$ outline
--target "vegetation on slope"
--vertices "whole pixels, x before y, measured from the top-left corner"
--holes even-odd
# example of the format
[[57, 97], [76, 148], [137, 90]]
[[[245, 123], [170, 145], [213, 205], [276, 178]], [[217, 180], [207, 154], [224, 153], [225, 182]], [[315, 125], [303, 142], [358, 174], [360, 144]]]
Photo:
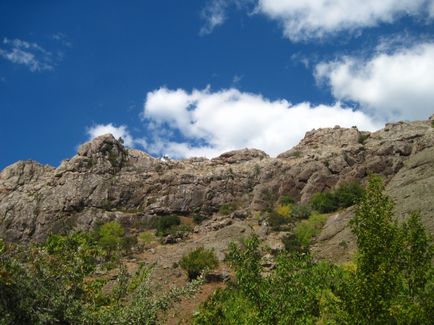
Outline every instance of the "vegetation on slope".
[[233, 244], [227, 257], [236, 274], [236, 280], [226, 288], [218, 291], [201, 307], [194, 320], [195, 324], [394, 324], [430, 324], [434, 313], [434, 271], [432, 260], [434, 256], [433, 245], [421, 224], [418, 214], [412, 214], [407, 222], [401, 225], [397, 224], [392, 217], [393, 202], [382, 193], [383, 187], [381, 179], [373, 177], [370, 181], [366, 192], [359, 205], [351, 228], [356, 235], [359, 252], [353, 265], [340, 266], [324, 262], [315, 262], [307, 253], [285, 252], [277, 256], [275, 269], [266, 275], [261, 265], [260, 241], [254, 235], [240, 247]]
[[129, 324], [133, 323], [146, 324], [156, 324], [159, 314], [169, 308], [172, 302], [195, 291], [202, 279], [192, 281], [183, 288], [176, 288], [164, 293], [152, 291], [149, 281], [151, 269], [143, 265], [133, 274], [128, 273], [120, 258], [129, 252], [128, 245], [131, 241], [123, 228], [119, 223], [112, 221], [98, 228], [95, 232], [71, 234], [67, 236], [53, 235], [44, 244], [21, 245], [7, 244], [0, 241], [0, 324]]

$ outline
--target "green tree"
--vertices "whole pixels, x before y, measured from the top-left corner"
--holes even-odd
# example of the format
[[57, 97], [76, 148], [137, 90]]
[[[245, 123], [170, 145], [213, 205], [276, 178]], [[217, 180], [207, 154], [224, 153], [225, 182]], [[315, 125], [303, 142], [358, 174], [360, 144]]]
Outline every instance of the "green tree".
[[107, 251], [112, 251], [120, 248], [123, 246], [123, 242], [125, 238], [125, 231], [121, 224], [117, 221], [111, 221], [104, 224], [97, 230], [98, 236], [98, 241], [101, 246]]
[[392, 218], [393, 204], [392, 200], [383, 193], [384, 187], [381, 177], [372, 177], [369, 182], [366, 193], [356, 211], [356, 215], [352, 221], [352, 229], [357, 238], [358, 253], [357, 258], [357, 270], [355, 279], [353, 313], [357, 319], [366, 321], [370, 323], [386, 323], [390, 321], [389, 310], [392, 298], [396, 295], [399, 287], [399, 263], [397, 263], [400, 252], [399, 240], [401, 240], [398, 225]]
[[352, 228], [357, 238], [358, 251], [357, 260], [357, 269], [354, 281], [351, 285], [353, 294], [351, 304], [347, 306], [356, 321], [360, 323], [392, 323], [415, 324], [429, 324], [430, 315], [433, 315], [434, 285], [432, 260], [433, 252], [429, 237], [426, 233], [417, 214], [412, 214], [406, 223], [399, 225], [393, 217], [393, 201], [383, 193], [384, 187], [381, 177], [371, 177], [365, 194], [356, 211], [356, 215], [352, 222]]

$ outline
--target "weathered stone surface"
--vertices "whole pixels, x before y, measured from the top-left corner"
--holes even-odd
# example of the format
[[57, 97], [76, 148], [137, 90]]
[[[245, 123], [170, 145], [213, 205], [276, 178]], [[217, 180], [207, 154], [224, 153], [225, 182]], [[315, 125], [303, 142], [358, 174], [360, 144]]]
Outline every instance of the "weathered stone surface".
[[[389, 180], [401, 170], [412, 169], [405, 164], [421, 153], [434, 146], [434, 133], [430, 120], [417, 122], [389, 124], [383, 129], [373, 133], [361, 132], [355, 128], [348, 129], [337, 127], [309, 131], [299, 145], [273, 159], [260, 150], [248, 149], [232, 151], [214, 159], [194, 158], [184, 160], [156, 159], [138, 150], [128, 149], [110, 135], [101, 136], [81, 146], [76, 155], [56, 168], [41, 165], [33, 161], [18, 162], [4, 169], [0, 174], [0, 237], [11, 241], [26, 240], [43, 240], [51, 233], [66, 232], [72, 229], [86, 229], [108, 220], [117, 219], [130, 224], [137, 220], [147, 220], [153, 215], [163, 215], [174, 213], [187, 215], [197, 213], [212, 215], [222, 204], [230, 204], [239, 210], [248, 211], [253, 215], [258, 211], [271, 207], [284, 193], [305, 202], [316, 192], [333, 188], [336, 184], [354, 179], [364, 180], [369, 172], [374, 172], [383, 175]], [[222, 230], [231, 227], [223, 221], [213, 226]]]
[[[434, 234], [434, 147], [425, 145], [431, 141], [434, 133], [434, 128], [426, 130], [425, 135], [420, 138], [421, 142], [413, 143], [412, 152], [414, 153], [406, 160], [398, 160], [402, 163], [394, 170], [386, 186], [386, 192], [393, 200], [395, 204], [394, 213], [399, 221], [403, 221], [413, 212], [419, 212], [421, 216], [422, 222], [430, 234]], [[315, 244], [312, 248], [313, 253], [320, 258], [326, 259], [336, 262], [350, 261], [356, 249], [355, 238], [350, 229], [349, 222], [354, 215], [354, 209], [351, 208], [344, 211], [332, 215], [328, 220], [317, 239]], [[390, 152], [401, 157], [406, 156], [399, 152], [392, 150]], [[383, 164], [383, 172], [389, 173]], [[404, 124], [398, 122], [398, 127], [401, 128]], [[396, 148], [396, 145], [390, 145], [389, 148]], [[397, 127], [394, 125], [388, 125], [389, 128]], [[424, 144], [423, 149], [419, 146], [422, 142]], [[405, 134], [412, 137], [406, 130]], [[401, 141], [398, 141], [398, 147]]]

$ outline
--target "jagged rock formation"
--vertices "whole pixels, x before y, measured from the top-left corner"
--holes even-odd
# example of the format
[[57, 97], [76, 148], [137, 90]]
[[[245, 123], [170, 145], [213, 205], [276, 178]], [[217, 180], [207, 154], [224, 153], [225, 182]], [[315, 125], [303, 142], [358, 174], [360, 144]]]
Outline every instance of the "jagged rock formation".
[[141, 151], [126, 148], [110, 135], [101, 136], [81, 146], [76, 156], [55, 168], [30, 161], [20, 161], [4, 169], [0, 174], [0, 237], [10, 241], [27, 240], [44, 240], [50, 233], [65, 232], [74, 228], [87, 229], [99, 222], [116, 218], [127, 224], [145, 220], [156, 214], [161, 215], [175, 213], [188, 215], [194, 213], [211, 214], [224, 204], [231, 204], [237, 208], [259, 211], [271, 206], [284, 193], [302, 201], [308, 200], [313, 193], [332, 188], [339, 183], [353, 179], [364, 180], [369, 173], [383, 174], [397, 190], [390, 193], [399, 197], [403, 195], [398, 190], [407, 191], [411, 197], [415, 192], [409, 174], [416, 172], [414, 180], [432, 192], [433, 181], [432, 174], [428, 180], [418, 171], [432, 171], [433, 162], [434, 132], [430, 121], [389, 123], [383, 130], [372, 133], [337, 127], [309, 131], [299, 145], [273, 159], [262, 151], [251, 149], [238, 150], [226, 153], [215, 159], [195, 158], [178, 161], [154, 158]]

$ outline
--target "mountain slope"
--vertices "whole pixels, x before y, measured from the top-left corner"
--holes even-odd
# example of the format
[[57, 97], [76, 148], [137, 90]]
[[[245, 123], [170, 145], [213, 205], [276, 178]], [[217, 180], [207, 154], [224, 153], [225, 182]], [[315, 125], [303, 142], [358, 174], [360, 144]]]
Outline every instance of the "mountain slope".
[[397, 210], [400, 214], [413, 206], [421, 208], [425, 216], [424, 221], [433, 232], [432, 205], [429, 195], [433, 185], [432, 166], [434, 159], [434, 131], [431, 120], [389, 124], [383, 129], [373, 133], [361, 132], [355, 128], [329, 128], [310, 131], [298, 145], [275, 158], [271, 158], [262, 151], [251, 149], [246, 149], [229, 152], [214, 159], [196, 158], [178, 161], [154, 158], [141, 151], [126, 148], [110, 135], [101, 136], [81, 146], [75, 156], [55, 168], [30, 161], [19, 161], [0, 172], [0, 237], [10, 241], [44, 240], [50, 233], [63, 233], [73, 229], [88, 229], [100, 222], [117, 219], [126, 225], [148, 220], [154, 215], [178, 214], [189, 215], [196, 213], [211, 215], [223, 205], [253, 213], [269, 208], [284, 194], [305, 202], [316, 192], [332, 188], [337, 184], [350, 180], [365, 180], [369, 173], [382, 174], [389, 182], [388, 189], [393, 197], [398, 200]]

